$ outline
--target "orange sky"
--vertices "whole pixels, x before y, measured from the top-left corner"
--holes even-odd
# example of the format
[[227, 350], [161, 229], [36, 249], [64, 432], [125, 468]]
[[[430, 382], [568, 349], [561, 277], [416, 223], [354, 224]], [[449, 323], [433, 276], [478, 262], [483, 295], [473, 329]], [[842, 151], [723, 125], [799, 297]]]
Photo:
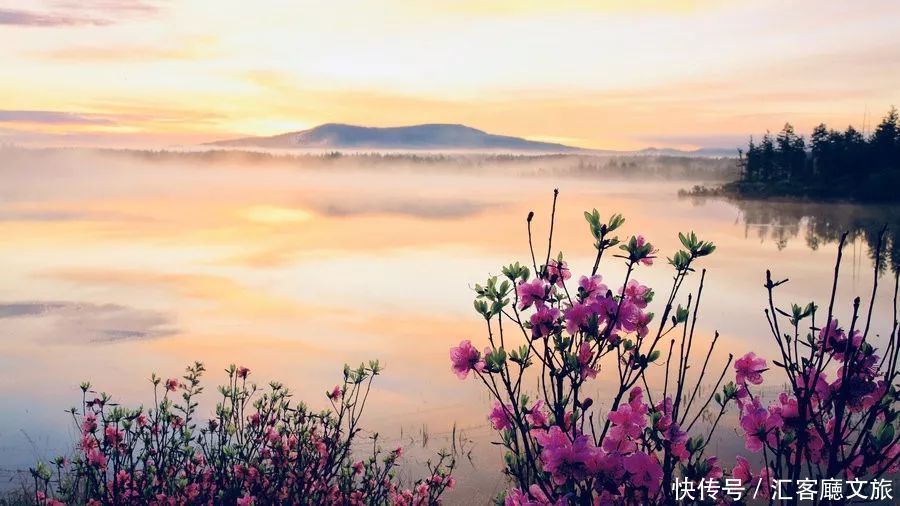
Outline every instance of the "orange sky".
[[428, 122], [462, 123], [492, 132], [599, 148], [734, 146], [750, 135], [791, 121], [804, 133], [820, 120], [836, 126], [872, 124], [900, 95], [900, 3], [889, 1], [854, 2], [823, 0], [734, 2], [721, 0], [448, 1], [444, 2], [340, 0], [325, 2], [153, 0], [0, 0], [0, 142], [44, 144], [165, 147], [246, 135], [270, 135], [332, 121], [383, 126]]

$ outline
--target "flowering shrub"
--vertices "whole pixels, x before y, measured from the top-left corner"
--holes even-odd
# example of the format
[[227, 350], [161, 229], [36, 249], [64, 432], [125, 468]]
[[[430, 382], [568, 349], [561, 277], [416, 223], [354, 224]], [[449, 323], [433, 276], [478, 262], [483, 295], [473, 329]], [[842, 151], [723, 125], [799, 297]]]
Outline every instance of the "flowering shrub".
[[[468, 339], [450, 350], [451, 369], [461, 380], [473, 375], [495, 399], [488, 418], [506, 450], [504, 470], [513, 486], [497, 499], [508, 506], [535, 505], [741, 502], [743, 489], [754, 490], [752, 497], [798, 501], [797, 490], [781, 490], [783, 480], [789, 489], [806, 480], [817, 484], [833, 478], [876, 477], [900, 471], [900, 444], [895, 429], [898, 401], [897, 369], [900, 352], [897, 313], [898, 276], [894, 280], [894, 320], [886, 353], [881, 357], [868, 339], [881, 263], [880, 251], [876, 252], [875, 283], [864, 325], [860, 318], [858, 297], [854, 302], [851, 327], [845, 331], [838, 326], [833, 311], [840, 261], [839, 252], [826, 324], [821, 330], [815, 326], [816, 305], [792, 306], [791, 313], [775, 308], [772, 292], [780, 284], [767, 275], [769, 307], [766, 313], [782, 360], [772, 362], [785, 373], [790, 385], [766, 408], [750, 386], [762, 384], [768, 362], [751, 351], [734, 362], [735, 381], [721, 385], [732, 361], [731, 355], [709, 394], [697, 396], [719, 334], [712, 339], [695, 385], [687, 380], [697, 314], [705, 273], [701, 274], [696, 300], [688, 293], [685, 306], [678, 304], [682, 285], [698, 260], [716, 249], [692, 234], [678, 234], [684, 248], [668, 259], [675, 273], [657, 325], [648, 309], [656, 293], [633, 278], [637, 269], [654, 264], [656, 249], [640, 235], [623, 240], [611, 234], [625, 222], [619, 214], [602, 223], [596, 210], [584, 213], [595, 242], [596, 255], [592, 270], [572, 286], [572, 274], [561, 254], [551, 259], [556, 191], [546, 257], [538, 266], [531, 240], [531, 212], [527, 221], [534, 279], [529, 268], [516, 263], [502, 268], [502, 275], [476, 286], [475, 310], [485, 319], [488, 345], [481, 353]], [[746, 450], [761, 455], [763, 464], [755, 473], [749, 461], [740, 454], [730, 472], [704, 451], [730, 403], [737, 404]], [[603, 417], [584, 393], [586, 383], [596, 377], [604, 364], [617, 380], [609, 408]], [[597, 272], [604, 253], [617, 245], [627, 269], [623, 281], [609, 286]], [[670, 333], [662, 391], [653, 399], [645, 371], [661, 358], [660, 344]], [[699, 490], [705, 482], [712, 495], [680, 494], [677, 485], [685, 484], [684, 491]], [[783, 331], [778, 315], [790, 318], [790, 331]], [[801, 322], [810, 318], [809, 333], [801, 339]], [[713, 417], [696, 425], [711, 404]], [[537, 384], [537, 393], [526, 393], [522, 385]]]
[[[760, 398], [753, 394], [753, 386], [762, 384], [767, 362], [751, 353], [736, 362], [737, 403], [740, 408], [740, 425], [746, 437], [746, 447], [749, 451], [763, 454], [767, 466], [759, 472], [764, 479], [784, 480], [785, 496], [796, 496], [795, 484], [802, 478], [820, 481], [880, 476], [900, 471], [900, 435], [896, 429], [900, 396], [897, 383], [899, 347], [897, 306], [898, 272], [894, 272], [893, 323], [885, 352], [880, 352], [872, 345], [871, 324], [881, 270], [884, 229], [876, 246], [873, 286], [865, 314], [861, 313], [859, 296], [853, 302], [849, 328], [842, 327], [835, 315], [835, 301], [842, 250], [847, 234], [841, 236], [830, 299], [822, 327], [818, 327], [816, 319], [821, 313], [814, 303], [804, 305], [792, 304], [790, 311], [780, 310], [774, 304], [774, 290], [788, 280], [774, 281], [767, 271], [766, 285], [769, 302], [766, 314], [780, 358], [771, 362], [781, 373], [788, 387], [770, 405], [764, 406]], [[743, 466], [748, 478], [753, 478], [748, 466]]]
[[[508, 505], [672, 502], [669, 484], [676, 472], [693, 480], [722, 478], [723, 471], [716, 457], [704, 455], [711, 435], [738, 390], [733, 383], [721, 386], [732, 357], [719, 375], [713, 393], [698, 395], [716, 340], [712, 340], [696, 383], [687, 380], [699, 301], [705, 273], [701, 275], [697, 297], [687, 296], [685, 305], [678, 304], [683, 283], [694, 270], [697, 261], [715, 251], [713, 244], [699, 240], [694, 233], [678, 235], [684, 248], [667, 260], [675, 272], [659, 320], [648, 310], [657, 293], [635, 279], [637, 270], [655, 264], [657, 249], [641, 235], [622, 240], [613, 234], [625, 221], [617, 214], [604, 223], [596, 210], [584, 213], [595, 242], [596, 255], [592, 270], [575, 282], [562, 253], [551, 259], [556, 197], [555, 192], [546, 257], [538, 266], [531, 237], [532, 212], [527, 221], [534, 279], [528, 266], [515, 263], [502, 268], [503, 277], [490, 277], [484, 285], [476, 285], [474, 307], [485, 320], [488, 346], [481, 353], [468, 339], [450, 351], [452, 370], [461, 380], [473, 375], [495, 399], [489, 419], [506, 450], [504, 470], [514, 485], [498, 499]], [[586, 383], [596, 376], [603, 366], [611, 370], [618, 381], [606, 416], [600, 417], [592, 399], [585, 395]], [[627, 270], [624, 279], [614, 285], [597, 274], [605, 252], [616, 249]], [[666, 350], [665, 386], [655, 399], [647, 385], [646, 370], [659, 361]], [[714, 399], [718, 410], [714, 421], [699, 432], [697, 422]], [[524, 385], [538, 385], [535, 397], [524, 391]]]
[[352, 446], [361, 430], [359, 423], [374, 377], [382, 371], [377, 361], [354, 369], [345, 366], [342, 383], [326, 393], [333, 408], [316, 413], [302, 403], [293, 404], [289, 390], [274, 381], [264, 390], [247, 381], [251, 371], [244, 367], [229, 367], [227, 384], [219, 387], [220, 398], [212, 418], [200, 422], [196, 414], [203, 364], [190, 365], [182, 378], [162, 379], [154, 375], [151, 379], [154, 389], [153, 408], [122, 408], [105, 394], [94, 395], [90, 384], [82, 384], [83, 408], [70, 410], [81, 437], [74, 457], [56, 459], [53, 470], [44, 464], [32, 469], [37, 504], [69, 504], [236, 504], [244, 506], [258, 504], [368, 504], [422, 505], [439, 504], [441, 495], [453, 485], [454, 458], [441, 452], [436, 463], [428, 462], [428, 475], [409, 488], [401, 488], [394, 474], [403, 450], [382, 451], [374, 434], [368, 456], [358, 455]]

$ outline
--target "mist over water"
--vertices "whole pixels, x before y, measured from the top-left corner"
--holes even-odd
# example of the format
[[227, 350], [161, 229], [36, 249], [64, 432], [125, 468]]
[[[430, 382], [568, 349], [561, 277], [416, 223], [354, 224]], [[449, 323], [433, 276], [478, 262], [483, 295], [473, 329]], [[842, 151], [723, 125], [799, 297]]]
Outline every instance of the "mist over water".
[[[644, 234], [666, 257], [677, 249], [679, 231], [693, 231], [719, 248], [702, 266], [708, 269], [698, 324], [699, 339], [706, 342], [717, 329], [722, 334], [710, 368], [718, 373], [729, 352], [742, 354], [750, 349], [771, 360], [774, 352], [763, 313], [765, 269], [791, 281], [780, 289], [780, 304], [822, 302], [829, 294], [837, 237], [844, 228], [854, 231], [841, 278], [837, 318], [849, 319], [851, 297], [869, 292], [871, 280], [871, 231], [883, 222], [898, 225], [899, 208], [824, 204], [756, 203], [679, 199], [676, 190], [717, 176], [729, 163], [651, 158], [518, 157], [459, 155], [322, 156], [295, 159], [265, 154], [217, 153], [157, 154], [66, 150], [36, 151], [0, 149], [0, 371], [0, 489], [10, 483], [11, 472], [67, 451], [73, 430], [64, 410], [80, 403], [79, 382], [88, 380], [126, 405], [150, 401], [150, 373], [173, 378], [196, 359], [208, 368], [201, 410], [210, 410], [223, 369], [233, 362], [250, 368], [259, 384], [278, 379], [314, 407], [326, 407], [324, 393], [338, 380], [343, 364], [378, 358], [387, 368], [375, 383], [363, 424], [389, 441], [421, 444], [427, 433], [429, 449], [410, 453], [411, 467], [436, 447], [449, 446], [454, 423], [473, 456], [459, 465], [457, 498], [487, 498], [502, 487], [498, 457], [485, 419], [490, 403], [477, 386], [457, 380], [449, 371], [448, 348], [465, 338], [483, 344], [483, 321], [471, 310], [472, 287], [514, 260], [530, 264], [524, 218], [532, 209], [538, 250], [543, 250], [553, 188], [561, 188], [553, 253], [562, 250], [575, 274], [589, 270], [593, 262], [591, 237], [581, 212], [596, 208], [605, 216], [618, 212], [626, 215], [625, 234]], [[659, 290], [668, 288], [672, 270], [660, 261], [637, 272], [636, 279]], [[882, 297], [873, 322], [879, 344], [889, 330], [889, 299]], [[621, 281], [625, 265], [610, 256], [599, 270], [611, 285]], [[602, 407], [607, 384], [601, 370], [594, 397]], [[730, 463], [727, 440], [719, 456]], [[694, 293], [699, 275], [687, 279]]]

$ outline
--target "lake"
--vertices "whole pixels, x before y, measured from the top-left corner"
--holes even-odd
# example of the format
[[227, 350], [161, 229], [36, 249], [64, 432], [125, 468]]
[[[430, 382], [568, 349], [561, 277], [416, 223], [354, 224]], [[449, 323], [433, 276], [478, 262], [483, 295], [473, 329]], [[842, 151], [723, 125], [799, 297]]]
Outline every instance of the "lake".
[[[575, 274], [591, 269], [594, 253], [583, 211], [597, 208], [605, 217], [618, 211], [627, 217], [623, 234], [644, 234], [666, 257], [678, 248], [677, 232], [693, 230], [719, 247], [702, 265], [708, 269], [697, 329], [705, 340], [717, 329], [722, 335], [713, 363], [720, 369], [728, 352], [742, 355], [750, 349], [771, 360], [775, 351], [763, 312], [765, 269], [791, 281], [779, 290], [781, 305], [827, 300], [839, 232], [847, 227], [859, 232], [845, 250], [837, 317], [848, 320], [851, 296], [870, 291], [872, 262], [867, 240], [883, 220], [900, 225], [898, 208], [836, 204], [735, 202], [678, 198], [677, 191], [693, 182], [534, 174], [510, 164], [427, 170], [412, 164], [383, 169], [320, 166], [227, 160], [208, 163], [174, 157], [159, 159], [75, 151], [46, 153], [13, 153], [0, 166], [0, 380], [0, 488], [17, 484], [16, 471], [70, 449], [75, 429], [63, 411], [80, 403], [79, 383], [86, 380], [128, 405], [150, 401], [150, 373], [173, 378], [196, 359], [207, 365], [204, 410], [214, 403], [214, 387], [230, 363], [247, 366], [260, 385], [277, 378], [313, 406], [326, 407], [325, 393], [340, 377], [343, 364], [378, 358], [387, 369], [376, 381], [363, 423], [392, 443], [418, 447], [409, 453], [410, 469], [437, 448], [448, 445], [452, 429], [472, 459], [463, 458], [458, 471], [459, 487], [447, 500], [482, 502], [504, 487], [486, 418], [490, 402], [474, 382], [460, 382], [449, 370], [448, 349], [465, 338], [481, 347], [486, 341], [482, 319], [472, 311], [473, 286], [514, 260], [530, 264], [524, 218], [532, 209], [538, 251], [544, 250], [553, 187], [561, 189], [553, 251], [563, 250]], [[663, 260], [637, 272], [636, 278], [660, 291], [668, 288], [672, 272]], [[882, 335], [890, 331], [890, 298], [881, 297], [873, 325]], [[625, 269], [620, 260], [607, 257], [599, 270], [607, 281], [620, 281]], [[726, 440], [721, 456], [728, 465], [734, 461]], [[607, 385], [601, 372], [597, 382], [598, 402]], [[686, 287], [695, 292], [699, 274]]]

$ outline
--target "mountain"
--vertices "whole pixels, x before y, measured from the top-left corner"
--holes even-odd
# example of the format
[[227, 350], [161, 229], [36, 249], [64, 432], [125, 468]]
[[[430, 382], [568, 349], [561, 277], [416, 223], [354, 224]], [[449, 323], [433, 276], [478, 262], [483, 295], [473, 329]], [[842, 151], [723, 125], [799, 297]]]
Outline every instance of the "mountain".
[[366, 127], [343, 124], [325, 124], [311, 129], [266, 137], [252, 137], [212, 142], [207, 145], [227, 147], [243, 147], [289, 149], [339, 149], [456, 150], [492, 150], [570, 153], [592, 151], [561, 144], [531, 141], [516, 137], [490, 134], [464, 125], [444, 124], [427, 124], [389, 128]]

